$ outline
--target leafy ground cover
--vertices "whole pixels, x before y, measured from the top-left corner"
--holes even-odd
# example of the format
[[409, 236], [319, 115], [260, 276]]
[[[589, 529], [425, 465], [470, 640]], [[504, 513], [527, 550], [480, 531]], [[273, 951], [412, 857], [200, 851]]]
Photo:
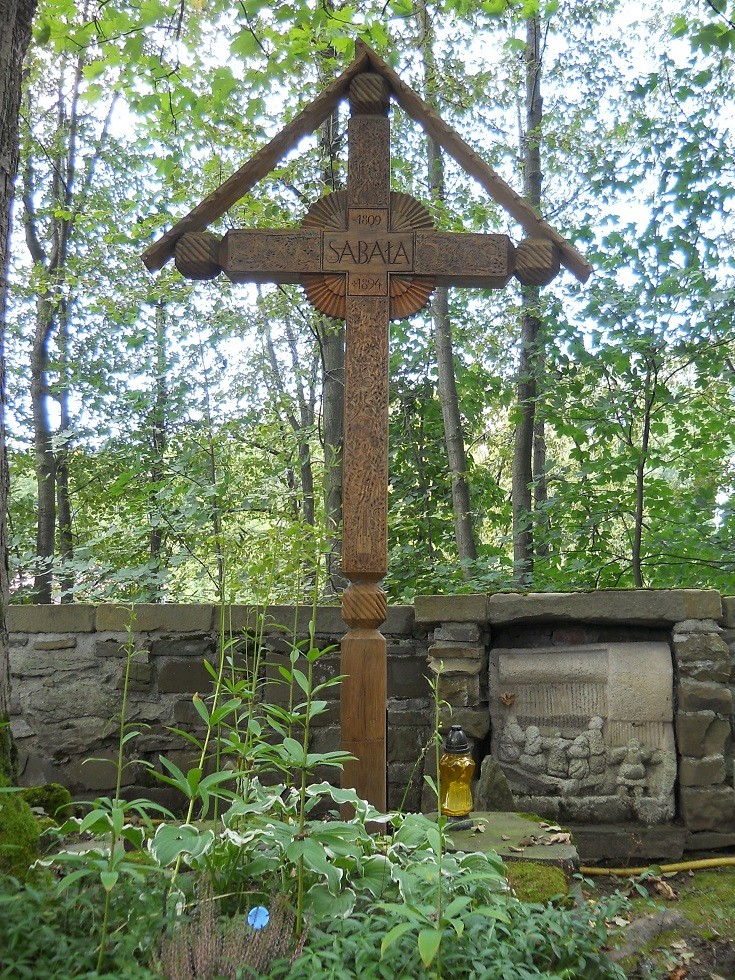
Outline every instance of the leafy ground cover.
[[613, 957], [625, 970], [626, 976], [640, 980], [730, 980], [735, 977], [735, 867], [680, 872], [668, 875], [648, 874], [639, 879], [625, 881], [614, 877], [595, 880], [600, 893], [623, 895], [629, 898], [628, 921], [619, 935]]

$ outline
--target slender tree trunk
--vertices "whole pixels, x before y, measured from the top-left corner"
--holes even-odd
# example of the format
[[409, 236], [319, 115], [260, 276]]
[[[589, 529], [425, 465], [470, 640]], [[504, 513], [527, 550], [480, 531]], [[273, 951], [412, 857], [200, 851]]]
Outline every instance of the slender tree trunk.
[[[446, 287], [438, 287], [435, 292], [431, 307], [432, 320], [438, 371], [437, 386], [441, 405], [448, 466], [451, 477], [455, 538], [464, 578], [470, 578], [473, 572], [471, 564], [478, 559], [471, 500], [465, 442], [457, 390], [451, 324], [448, 309], [448, 295]], [[423, 60], [425, 98], [430, 105], [436, 106], [435, 65], [433, 51], [434, 33], [424, 0], [414, 0], [414, 10], [419, 30], [419, 47]], [[441, 203], [445, 200], [444, 166], [440, 146], [427, 134], [427, 159], [430, 191], [433, 197]]]
[[151, 493], [149, 551], [151, 568], [154, 576], [156, 595], [160, 601], [162, 590], [161, 574], [163, 546], [163, 527], [156, 512], [158, 491], [163, 479], [163, 462], [168, 440], [167, 429], [167, 416], [168, 394], [167, 379], [168, 363], [165, 301], [160, 297], [156, 302], [155, 315], [155, 371], [154, 400], [151, 415], [151, 439], [152, 459], [150, 473], [150, 478], [153, 489]]
[[52, 567], [55, 550], [56, 510], [56, 459], [53, 449], [53, 434], [49, 410], [48, 378], [47, 373], [49, 339], [55, 323], [55, 312], [53, 303], [43, 295], [37, 300], [36, 323], [31, 359], [31, 396], [34, 431], [34, 446], [37, 489], [37, 520], [36, 553], [37, 568], [34, 580], [34, 599], [36, 603], [47, 604], [51, 602], [53, 576]]
[[640, 451], [636, 468], [636, 481], [634, 523], [634, 529], [632, 547], [632, 564], [635, 588], [643, 588], [644, 583], [642, 571], [642, 550], [643, 528], [645, 509], [645, 475], [650, 441], [651, 423], [653, 408], [656, 399], [657, 377], [657, 368], [654, 361], [650, 360], [647, 366], [644, 388], [644, 412]]
[[74, 602], [74, 576], [70, 567], [74, 554], [74, 548], [72, 530], [72, 516], [69, 486], [69, 465], [68, 461], [71, 424], [71, 418], [69, 402], [70, 389], [69, 370], [69, 350], [68, 309], [64, 303], [60, 311], [59, 338], [60, 364], [59, 369], [60, 378], [56, 397], [59, 405], [60, 419], [58, 444], [55, 448], [57, 509], [57, 521], [59, 544], [59, 552], [62, 564], [59, 580], [62, 603]]
[[[517, 419], [515, 433], [512, 478], [512, 500], [515, 574], [519, 584], [528, 585], [532, 579], [534, 551], [532, 489], [534, 478], [533, 463], [535, 434], [538, 442], [544, 437], [542, 431], [536, 428], [536, 404], [538, 399], [542, 343], [540, 336], [541, 323], [535, 312], [539, 301], [539, 288], [523, 286], [522, 291], [522, 309], [519, 369], [517, 388]], [[532, 16], [527, 21], [525, 56], [525, 100], [526, 118], [522, 138], [522, 149], [525, 197], [534, 208], [540, 209], [542, 177], [540, 155], [540, 129], [542, 118], [540, 40], [540, 19]]]
[[[322, 375], [321, 433], [324, 457], [324, 482], [323, 493], [327, 544], [325, 595], [330, 596], [340, 594], [348, 584], [340, 569], [342, 552], [342, 525], [344, 394], [345, 323], [318, 316], [317, 329], [321, 353]], [[339, 115], [336, 111], [320, 126], [320, 139], [321, 179], [325, 192], [340, 190], [343, 184], [338, 164], [340, 141]], [[319, 83], [324, 86], [331, 78], [323, 62], [334, 55], [333, 49], [328, 49], [320, 65]], [[323, 6], [333, 9], [330, 0]]]
[[[9, 253], [10, 212], [18, 161], [18, 122], [21, 93], [22, 65], [31, 35], [31, 27], [36, 5], [35, 0], [0, 0], [0, 602], [2, 617], [0, 624], [0, 725], [8, 721], [10, 710], [10, 671], [6, 614], [9, 596], [7, 514], [8, 480], [5, 416], [6, 395], [5, 374], [5, 339]], [[0, 727], [0, 771], [13, 781], [17, 775], [9, 729]]]

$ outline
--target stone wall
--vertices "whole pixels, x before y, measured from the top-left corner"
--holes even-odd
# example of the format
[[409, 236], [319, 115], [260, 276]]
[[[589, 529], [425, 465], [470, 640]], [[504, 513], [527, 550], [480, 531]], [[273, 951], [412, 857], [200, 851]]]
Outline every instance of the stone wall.
[[[430, 808], [434, 801], [421, 798], [423, 772], [432, 772], [433, 753], [423, 754], [431, 734], [432, 705], [425, 675], [437, 675], [445, 725], [459, 722], [471, 740], [480, 773], [485, 758], [505, 766], [520, 805], [570, 823], [623, 821], [683, 827], [691, 846], [735, 845], [735, 791], [733, 787], [735, 656], [735, 598], [704, 590], [638, 591], [559, 594], [510, 594], [417, 597], [414, 607], [392, 607], [384, 628], [388, 641], [388, 804]], [[128, 718], [141, 733], [130, 745], [130, 762], [139, 757], [156, 764], [160, 752], [183, 766], [192, 757], [186, 743], [171, 727], [197, 734], [202, 726], [191, 696], [209, 691], [211, 678], [203, 662], [216, 663], [221, 636], [218, 608], [210, 606], [145, 605], [130, 607], [69, 605], [46, 607], [14, 607], [10, 610], [13, 728], [20, 751], [24, 783], [61, 780], [79, 797], [110, 792], [114, 784], [115, 716], [119, 714], [126, 646], [133, 646]], [[310, 609], [270, 608], [261, 643], [268, 666], [265, 700], [279, 701], [278, 665], [286, 663], [290, 635], [307, 636]], [[338, 675], [338, 643], [345, 630], [338, 607], [318, 609], [315, 644], [326, 652], [318, 662], [318, 680]], [[312, 749], [328, 751], [339, 747], [338, 687], [327, 691], [328, 708], [313, 730]], [[238, 656], [245, 656], [243, 634], [257, 625], [256, 611], [246, 607], [228, 609], [226, 633], [240, 638]], [[142, 766], [130, 765], [125, 776], [128, 791], [166, 800], [167, 796]], [[520, 718], [523, 743], [513, 760], [511, 717], [525, 700], [537, 706], [548, 702], [547, 718]], [[577, 690], [584, 672], [588, 688], [571, 698], [563, 689]], [[483, 799], [480, 779], [478, 806], [493, 802]]]
[[[733, 785], [735, 650], [735, 598], [704, 590], [639, 591], [562, 594], [498, 594], [487, 596], [419, 597], [415, 602], [416, 622], [429, 630], [431, 670], [439, 674], [441, 696], [452, 705], [453, 716], [471, 736], [478, 765], [488, 756], [504, 770], [519, 806], [571, 824], [638, 821], [643, 824], [684, 824], [688, 846], [709, 847], [735, 844], [735, 792]], [[575, 698], [564, 698], [564, 687], [586, 687], [592, 689], [575, 700], [577, 704], [589, 698], [589, 713], [574, 708]], [[602, 688], [609, 715], [598, 718], [594, 694]], [[479, 804], [491, 807], [492, 800], [483, 800], [480, 777]], [[518, 707], [529, 714], [517, 724]], [[533, 679], [537, 697], [527, 696]], [[613, 672], [603, 679], [602, 664]]]
[[[12, 726], [19, 750], [23, 784], [61, 781], [79, 798], [108, 794], [114, 789], [117, 734], [127, 650], [132, 649], [127, 718], [141, 734], [129, 743], [126, 762], [142, 759], [157, 765], [161, 753], [183, 768], [193, 764], [193, 749], [173, 728], [199, 736], [204, 728], [191, 698], [211, 691], [212, 678], [204, 663], [217, 664], [222, 635], [219, 609], [209, 605], [139, 605], [135, 607], [78, 605], [11, 607], [9, 617], [12, 683]], [[415, 627], [412, 607], [393, 607], [383, 628], [388, 641], [388, 772], [389, 806], [397, 807], [407, 792], [407, 806], [418, 808], [421, 776], [415, 765], [431, 734], [430, 690], [425, 678], [427, 671], [425, 631]], [[279, 681], [278, 665], [287, 665], [291, 637], [306, 638], [311, 608], [271, 607], [262, 621], [250, 607], [227, 608], [225, 637], [240, 638], [227, 652], [252, 658], [255, 644], [242, 638], [247, 630], [259, 634], [265, 678], [263, 700], [279, 703], [287, 696]], [[316, 683], [339, 675], [339, 651], [335, 646], [345, 631], [339, 608], [323, 607], [317, 611], [315, 645], [325, 652], [316, 665]], [[327, 710], [315, 720], [311, 741], [312, 752], [339, 749], [339, 685], [326, 690]], [[176, 806], [176, 798], [142, 766], [133, 764], [125, 769], [125, 791]]]

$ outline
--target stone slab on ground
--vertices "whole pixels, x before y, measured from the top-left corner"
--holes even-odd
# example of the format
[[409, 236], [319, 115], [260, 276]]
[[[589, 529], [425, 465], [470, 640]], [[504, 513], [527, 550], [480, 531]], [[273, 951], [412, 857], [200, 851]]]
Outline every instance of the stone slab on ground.
[[499, 812], [473, 811], [468, 819], [473, 825], [466, 829], [453, 830], [449, 825], [446, 830], [450, 841], [450, 850], [468, 852], [496, 852], [504, 861], [525, 860], [559, 866], [568, 874], [575, 872], [579, 865], [579, 857], [574, 844], [558, 844], [528, 843], [531, 838], [540, 840], [552, 838], [553, 832], [542, 829], [547, 822], [535, 816], [513, 812]]
[[585, 824], [571, 825], [565, 824], [565, 828], [571, 831], [582, 864], [599, 861], [614, 861], [617, 866], [634, 867], [648, 862], [665, 863], [674, 863], [681, 860], [689, 835], [684, 827], [669, 825], [650, 826], [623, 823], [591, 825]]

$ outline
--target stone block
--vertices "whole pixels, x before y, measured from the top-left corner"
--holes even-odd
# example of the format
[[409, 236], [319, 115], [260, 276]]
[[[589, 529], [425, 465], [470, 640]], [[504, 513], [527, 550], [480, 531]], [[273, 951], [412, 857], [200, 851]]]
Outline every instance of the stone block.
[[722, 596], [722, 625], [729, 628], [735, 628], [735, 596]]
[[[309, 741], [309, 753], [323, 753], [337, 751], [340, 749], [340, 729], [336, 726], [312, 729]], [[334, 771], [338, 776], [338, 771]]]
[[676, 736], [679, 753], [683, 756], [698, 758], [723, 754], [725, 742], [730, 734], [730, 725], [728, 720], [716, 715], [713, 711], [685, 712], [679, 711], [676, 715]]
[[19, 647], [23, 647], [29, 644], [29, 636], [22, 634], [10, 634], [8, 640], [8, 644], [10, 648]]
[[483, 662], [480, 660], [458, 659], [436, 660], [430, 659], [428, 665], [430, 670], [433, 674], [441, 676], [460, 675], [471, 676], [480, 674], [483, 669]]
[[76, 648], [77, 644], [77, 640], [76, 636], [66, 636], [52, 639], [40, 640], [35, 640], [32, 645], [34, 650], [47, 651], [63, 650]]
[[431, 712], [433, 708], [428, 701], [422, 709], [412, 707], [408, 708], [403, 707], [407, 702], [389, 699], [388, 704], [388, 726], [394, 725], [424, 728], [428, 730], [432, 723], [432, 719]]
[[459, 724], [467, 736], [477, 739], [482, 739], [488, 733], [490, 726], [490, 715], [486, 705], [474, 708], [470, 707], [459, 707], [452, 709], [442, 708], [440, 713], [441, 729], [442, 733], [446, 734], [452, 724]]
[[709, 831], [728, 832], [735, 829], [735, 790], [730, 787], [716, 787], [700, 788], [683, 786], [680, 790], [681, 813], [685, 827], [691, 832]]
[[37, 649], [33, 646], [12, 648], [9, 652], [11, 672], [15, 677], [29, 677], [59, 675], [70, 673], [82, 673], [88, 671], [94, 672], [97, 665], [95, 660], [91, 659], [89, 655], [75, 647], [52, 650]]
[[703, 682], [713, 682], [719, 684], [727, 684], [732, 674], [732, 665], [723, 659], [718, 662], [704, 661], [695, 661], [688, 663], [679, 662], [678, 671], [680, 677]]
[[455, 707], [470, 707], [476, 705], [480, 699], [480, 680], [478, 675], [452, 675], [448, 676], [442, 675], [439, 679], [439, 696], [442, 700]]
[[203, 664], [192, 660], [165, 660], [159, 664], [157, 670], [158, 690], [160, 694], [175, 693], [198, 693], [205, 695], [209, 693], [213, 685], [213, 679]]
[[429, 646], [427, 655], [435, 660], [446, 660], [460, 659], [483, 660], [486, 650], [485, 645], [465, 643], [450, 641], [438, 641]]
[[[109, 639], [97, 641], [95, 645], [95, 655], [100, 658], [104, 659], [117, 658], [125, 658], [129, 650], [129, 642], [127, 638], [119, 640]], [[133, 655], [141, 653], [148, 654], [148, 646], [137, 641], [134, 644]]]
[[603, 824], [573, 824], [569, 827], [583, 863], [595, 860], [613, 861], [617, 866], [631, 867], [647, 862], [671, 863], [680, 861], [684, 854], [685, 844], [690, 838], [685, 829], [673, 826], [644, 826], [629, 823], [613, 824], [607, 822]]
[[720, 714], [729, 714], [732, 709], [732, 693], [728, 687], [712, 682], [703, 682], [685, 678], [680, 680], [678, 687], [678, 702], [680, 710], [686, 712], [693, 712], [710, 710]]
[[697, 758], [684, 757], [680, 759], [679, 768], [679, 780], [681, 786], [701, 787], [711, 785], [722, 784], [725, 778], [725, 759], [720, 755]]
[[141, 692], [150, 690], [151, 682], [151, 666], [145, 653], [136, 658], [121, 664], [116, 685], [117, 690], [124, 690], [126, 673], [128, 678], [127, 685], [129, 691]]
[[425, 745], [425, 731], [412, 727], [396, 727], [388, 728], [387, 749], [387, 762], [392, 763], [415, 763], [420, 757]]
[[523, 621], [529, 623], [542, 622], [611, 623], [650, 626], [672, 625], [688, 619], [721, 619], [722, 609], [720, 594], [714, 590], [602, 590], [594, 592], [557, 594], [551, 593], [524, 594], [516, 593], [498, 593], [489, 596], [487, 602], [488, 621], [494, 626]]
[[155, 658], [172, 658], [176, 659], [193, 658], [201, 660], [214, 654], [214, 641], [208, 636], [181, 638], [168, 637], [154, 640], [150, 643], [150, 655]]
[[428, 693], [427, 677], [428, 669], [425, 656], [389, 657], [387, 663], [387, 689], [389, 698], [413, 698], [419, 695]]
[[478, 623], [467, 622], [463, 623], [443, 623], [433, 631], [433, 641], [438, 644], [443, 642], [452, 643], [476, 643], [480, 640], [481, 634], [481, 629]]
[[473, 792], [474, 809], [492, 812], [503, 812], [514, 811], [516, 808], [513, 796], [508, 785], [507, 779], [498, 763], [490, 754], [483, 759], [480, 769], [480, 774]]
[[415, 619], [417, 624], [439, 624], [449, 622], [454, 623], [475, 622], [481, 624], [487, 623], [487, 595], [466, 595], [442, 596], [416, 596], [414, 601]]
[[195, 632], [206, 632], [211, 631], [214, 617], [214, 607], [208, 604], [146, 603], [132, 605], [118, 605], [110, 603], [97, 606], [96, 627], [99, 632], [124, 632], [131, 628], [134, 632], [173, 631], [178, 633]]
[[173, 718], [176, 725], [185, 725], [192, 728], [205, 728], [205, 723], [197, 711], [191, 699], [186, 698], [176, 701], [173, 708]]
[[21, 633], [87, 633], [95, 631], [95, 620], [96, 606], [89, 604], [67, 603], [63, 604], [39, 605], [9, 605], [7, 612], [7, 627], [9, 631]]
[[673, 634], [700, 633], [708, 633], [719, 634], [722, 632], [721, 628], [714, 619], [691, 619], [675, 624], [672, 630]]
[[697, 661], [703, 661], [711, 663], [729, 665], [730, 654], [728, 646], [719, 634], [712, 633], [673, 633], [673, 650], [675, 659], [678, 664], [687, 664]]

